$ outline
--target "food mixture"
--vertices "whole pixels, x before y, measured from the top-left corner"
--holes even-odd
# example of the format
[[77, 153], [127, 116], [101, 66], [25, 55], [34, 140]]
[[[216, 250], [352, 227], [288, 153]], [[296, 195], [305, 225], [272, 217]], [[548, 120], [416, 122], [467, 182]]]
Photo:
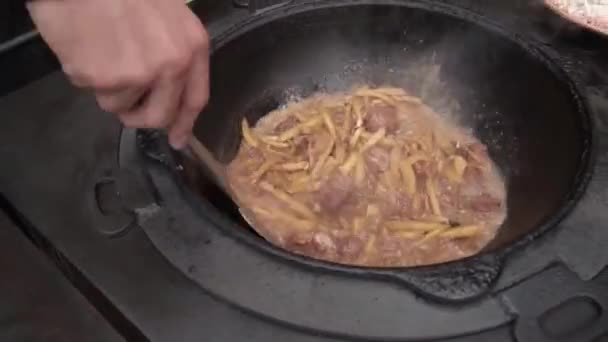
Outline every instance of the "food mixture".
[[346, 94], [318, 95], [269, 113], [252, 128], [245, 119], [242, 123], [243, 140], [237, 155], [228, 168], [229, 183], [240, 203], [243, 214], [257, 232], [272, 243], [287, 250], [314, 258], [343, 264], [381, 267], [412, 266], [439, 263], [469, 256], [479, 251], [493, 238], [506, 216], [505, 186], [484, 145], [469, 132], [451, 123], [401, 88], [360, 88]]
[[565, 14], [574, 18], [575, 19], [594, 27], [603, 32], [608, 33], [608, 0], [546, 0], [550, 5], [556, 8]]

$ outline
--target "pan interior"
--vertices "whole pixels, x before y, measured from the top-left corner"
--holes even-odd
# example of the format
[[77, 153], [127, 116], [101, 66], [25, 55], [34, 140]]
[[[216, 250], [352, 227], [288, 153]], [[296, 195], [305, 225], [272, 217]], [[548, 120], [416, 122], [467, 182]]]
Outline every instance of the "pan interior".
[[[244, 115], [252, 123], [268, 112], [293, 100], [319, 92], [333, 92], [351, 89], [355, 85], [387, 85], [401, 87], [424, 100], [439, 112], [472, 129], [478, 138], [487, 145], [492, 159], [497, 163], [507, 183], [508, 216], [490, 250], [504, 247], [538, 229], [562, 210], [579, 184], [578, 176], [584, 165], [582, 158], [587, 147], [586, 118], [569, 83], [556, 75], [553, 68], [535, 54], [497, 32], [434, 10], [385, 5], [349, 6], [319, 8], [290, 15], [284, 14], [260, 26], [243, 31], [217, 49], [212, 55], [211, 72], [211, 101], [197, 122], [195, 133], [221, 160], [228, 162], [233, 158], [240, 143], [240, 122]], [[203, 199], [212, 203], [220, 212], [245, 225], [233, 204], [204, 182], [195, 184]]]

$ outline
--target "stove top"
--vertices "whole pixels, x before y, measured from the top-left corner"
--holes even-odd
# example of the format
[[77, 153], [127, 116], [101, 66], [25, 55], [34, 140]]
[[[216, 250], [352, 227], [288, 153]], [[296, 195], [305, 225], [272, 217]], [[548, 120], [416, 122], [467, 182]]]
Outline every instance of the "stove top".
[[[596, 153], [593, 174], [587, 191], [574, 210], [559, 226], [509, 259], [491, 294], [457, 307], [430, 302], [418, 297], [404, 294], [408, 290], [396, 283], [370, 279], [357, 285], [370, 296], [349, 298], [369, 306], [369, 312], [343, 312], [337, 317], [334, 310], [349, 293], [337, 295], [343, 278], [335, 274], [318, 274], [312, 281], [304, 280], [288, 264], [269, 262], [264, 255], [242, 255], [236, 248], [229, 261], [220, 265], [210, 254], [205, 255], [209, 266], [203, 269], [170, 263], [159, 251], [142, 228], [167, 231], [166, 248], [176, 241], [170, 233], [191, 234], [187, 248], [179, 249], [183, 258], [212, 244], [226, 249], [238, 242], [208, 228], [209, 235], [201, 237], [200, 232], [174, 227], [180, 223], [156, 207], [155, 194], [148, 193], [140, 175], [132, 170], [134, 154], [126, 146], [134, 146], [135, 132], [122, 129], [114, 117], [98, 109], [92, 97], [72, 87], [60, 72], [55, 71], [32, 83], [0, 98], [0, 110], [5, 121], [0, 128], [0, 191], [10, 203], [9, 209], [21, 218], [21, 229], [50, 256], [94, 307], [112, 307], [100, 311], [121, 335], [129, 340], [174, 341], [271, 341], [399, 340], [399, 329], [412, 338], [441, 341], [608, 341], [608, 249], [604, 248], [608, 240], [608, 186], [608, 154], [603, 152], [608, 146], [608, 70], [604, 65], [608, 59], [608, 41], [592, 33], [580, 30], [546, 11], [537, 3], [525, 1], [502, 1], [484, 2], [461, 0], [450, 2], [480, 14], [499, 24], [569, 56], [568, 74], [580, 83], [593, 116]], [[215, 15], [206, 20], [212, 37], [222, 34], [239, 22], [259, 13], [233, 8], [227, 2], [213, 10]], [[386, 323], [386, 331], [370, 332], [363, 327], [370, 320]], [[231, 263], [247, 264], [250, 271], [245, 273], [230, 272]], [[142, 208], [136, 218], [119, 203]], [[273, 284], [259, 275], [274, 271]], [[182, 215], [193, 215], [190, 208], [180, 207]], [[439, 324], [430, 324], [427, 317], [433, 317]], [[130, 185], [125, 193], [123, 182]]]

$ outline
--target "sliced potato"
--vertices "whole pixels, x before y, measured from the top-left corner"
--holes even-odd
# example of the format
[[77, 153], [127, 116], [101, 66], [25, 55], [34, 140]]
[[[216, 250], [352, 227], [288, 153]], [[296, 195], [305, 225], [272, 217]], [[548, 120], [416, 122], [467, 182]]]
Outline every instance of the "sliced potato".
[[441, 233], [441, 237], [453, 239], [463, 238], [467, 238], [475, 236], [482, 232], [482, 228], [477, 225], [468, 225], [466, 226], [455, 227]]
[[378, 130], [371, 135], [368, 141], [366, 141], [364, 145], [361, 148], [360, 152], [363, 152], [377, 144], [381, 139], [385, 137], [386, 131], [384, 127]]
[[412, 164], [407, 160], [400, 163], [400, 168], [401, 176], [403, 180], [404, 188], [407, 194], [411, 195], [415, 195], [417, 185], [416, 180], [416, 176]]
[[258, 146], [258, 142], [253, 133], [251, 130], [246, 118], [243, 118], [242, 123], [242, 131], [243, 137], [246, 143], [252, 147], [257, 148]]
[[466, 169], [467, 165], [467, 161], [462, 157], [457, 155], [450, 158], [441, 169], [444, 176], [449, 180], [455, 183], [461, 183], [463, 180], [464, 173]]
[[276, 188], [271, 184], [267, 182], [264, 181], [260, 182], [260, 187], [288, 205], [292, 210], [306, 218], [314, 219], [316, 215], [307, 206], [302, 203], [298, 201], [288, 194]]
[[442, 216], [442, 212], [440, 206], [437, 196], [436, 189], [435, 190], [434, 180], [430, 177], [428, 177], [426, 183], [426, 189], [429, 200], [430, 207], [434, 215], [441, 216]]
[[365, 167], [364, 162], [362, 158], [357, 158], [357, 160], [355, 168], [355, 183], [359, 186], [360, 186], [364, 183], [365, 179]]
[[351, 171], [356, 165], [360, 157], [358, 153], [354, 152], [349, 157], [346, 161], [340, 168], [343, 174], [348, 175]]
[[389, 160], [389, 170], [390, 178], [392, 183], [391, 185], [395, 188], [399, 188], [401, 183], [401, 177], [400, 173], [401, 163], [401, 146], [396, 146], [391, 149]]
[[409, 231], [419, 231], [428, 232], [448, 227], [450, 225], [434, 222], [413, 221], [409, 220], [401, 220], [399, 221], [389, 221], [385, 223], [386, 227], [390, 230]]

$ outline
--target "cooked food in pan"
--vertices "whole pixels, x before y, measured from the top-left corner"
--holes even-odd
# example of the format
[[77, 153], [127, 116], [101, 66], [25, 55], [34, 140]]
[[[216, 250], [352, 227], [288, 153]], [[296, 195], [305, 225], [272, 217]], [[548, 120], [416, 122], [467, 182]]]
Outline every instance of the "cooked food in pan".
[[272, 243], [292, 252], [319, 259], [343, 264], [380, 267], [412, 266], [439, 263], [461, 258], [477, 253], [493, 238], [506, 216], [505, 185], [485, 146], [468, 131], [454, 124], [402, 89], [385, 87], [373, 89], [364, 87], [348, 93], [318, 95], [271, 112], [253, 126], [244, 119], [242, 123], [242, 142], [237, 155], [228, 168], [228, 179], [241, 205], [243, 213], [256, 231]]

